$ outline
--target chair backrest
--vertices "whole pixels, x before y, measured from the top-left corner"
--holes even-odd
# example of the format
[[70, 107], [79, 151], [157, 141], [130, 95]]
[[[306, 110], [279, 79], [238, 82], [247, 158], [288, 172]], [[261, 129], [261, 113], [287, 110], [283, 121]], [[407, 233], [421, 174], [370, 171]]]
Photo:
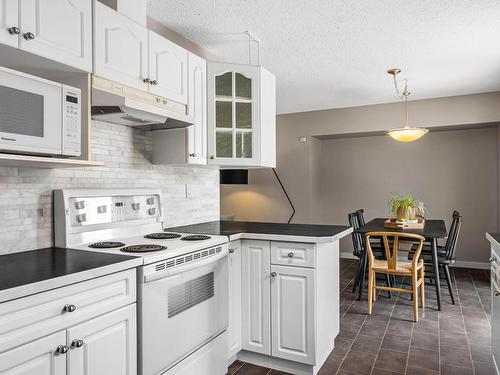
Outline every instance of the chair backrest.
[[[351, 237], [352, 237], [353, 245], [353, 254], [358, 257], [362, 257], [361, 256], [364, 250], [363, 237], [364, 236], [360, 233], [352, 232]], [[359, 219], [358, 212], [348, 213], [348, 218], [349, 224], [354, 230], [359, 228], [361, 225]]]
[[448, 236], [445, 246], [445, 257], [448, 261], [454, 259], [454, 256], [457, 245], [458, 239], [460, 233], [462, 222], [462, 218], [459, 214], [455, 214], [455, 210], [453, 217], [452, 222]]
[[357, 213], [359, 224], [362, 225], [360, 226], [365, 225], [364, 211], [363, 209], [360, 209], [356, 210], [356, 215]]
[[[374, 258], [373, 252], [371, 248], [370, 239], [372, 237], [382, 238], [384, 246], [386, 258], [389, 270], [395, 270], [397, 266], [398, 253], [400, 241], [405, 241], [405, 243], [412, 242], [417, 244], [417, 248], [414, 255], [412, 262], [414, 266], [418, 262], [425, 238], [419, 235], [409, 233], [393, 232], [368, 232], [366, 235], [366, 240], [365, 242], [367, 246], [368, 254], [370, 261], [373, 262]], [[389, 241], [389, 237], [393, 240], [391, 249]]]

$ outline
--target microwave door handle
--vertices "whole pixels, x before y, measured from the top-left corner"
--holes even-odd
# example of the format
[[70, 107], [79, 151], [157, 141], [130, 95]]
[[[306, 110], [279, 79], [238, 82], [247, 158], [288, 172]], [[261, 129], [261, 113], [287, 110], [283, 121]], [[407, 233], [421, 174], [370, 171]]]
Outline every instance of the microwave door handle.
[[155, 281], [160, 281], [165, 278], [169, 277], [201, 267], [207, 266], [220, 260], [228, 255], [228, 251], [225, 247], [220, 253], [201, 260], [193, 261], [187, 264], [163, 271], [144, 274], [142, 278], [144, 283], [147, 283]]

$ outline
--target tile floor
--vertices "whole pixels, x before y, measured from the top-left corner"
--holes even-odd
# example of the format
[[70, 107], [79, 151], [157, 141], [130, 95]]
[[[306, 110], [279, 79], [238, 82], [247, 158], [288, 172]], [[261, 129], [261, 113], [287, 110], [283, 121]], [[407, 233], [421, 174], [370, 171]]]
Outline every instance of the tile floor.
[[[426, 308], [418, 323], [413, 323], [412, 303], [408, 294], [393, 295], [390, 300], [383, 292], [374, 306], [372, 316], [366, 314], [366, 298], [362, 301], [355, 301], [355, 294], [351, 293], [356, 264], [353, 260], [342, 260], [341, 285], [341, 330], [335, 342], [335, 348], [319, 372], [320, 375], [393, 375], [397, 374], [416, 375], [495, 375], [490, 353], [490, 288], [488, 271], [463, 269], [455, 269], [452, 276], [456, 281], [456, 305], [452, 305], [446, 286], [442, 289], [442, 312], [437, 312], [434, 288], [426, 284]], [[230, 367], [228, 375], [286, 375], [286, 373], [237, 361]]]

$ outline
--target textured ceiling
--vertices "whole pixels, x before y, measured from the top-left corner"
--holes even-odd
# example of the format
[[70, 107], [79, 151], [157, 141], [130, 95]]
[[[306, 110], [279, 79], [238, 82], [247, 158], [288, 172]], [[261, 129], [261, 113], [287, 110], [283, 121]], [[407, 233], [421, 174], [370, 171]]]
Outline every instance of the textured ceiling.
[[[222, 60], [244, 63], [248, 61], [248, 48], [243, 35], [231, 35], [248, 30], [262, 40], [261, 49], [261, 64], [277, 76], [277, 113], [296, 112], [398, 101], [390, 77], [384, 72], [390, 67], [400, 67], [403, 71], [400, 78], [407, 77], [413, 99], [447, 96], [500, 90], [500, 0], [360, 0], [182, 0], [148, 0], [148, 14], [159, 21], [218, 56]], [[255, 47], [252, 54], [255, 62]]]

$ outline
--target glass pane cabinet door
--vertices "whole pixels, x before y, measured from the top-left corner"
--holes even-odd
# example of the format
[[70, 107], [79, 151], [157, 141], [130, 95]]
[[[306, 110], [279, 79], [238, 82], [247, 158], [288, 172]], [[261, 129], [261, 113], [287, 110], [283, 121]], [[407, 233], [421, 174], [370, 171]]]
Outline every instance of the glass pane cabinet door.
[[234, 71], [227, 71], [215, 76], [215, 102], [213, 103], [215, 111], [215, 157], [222, 158], [253, 159], [254, 128], [252, 88], [252, 78], [240, 72]]

